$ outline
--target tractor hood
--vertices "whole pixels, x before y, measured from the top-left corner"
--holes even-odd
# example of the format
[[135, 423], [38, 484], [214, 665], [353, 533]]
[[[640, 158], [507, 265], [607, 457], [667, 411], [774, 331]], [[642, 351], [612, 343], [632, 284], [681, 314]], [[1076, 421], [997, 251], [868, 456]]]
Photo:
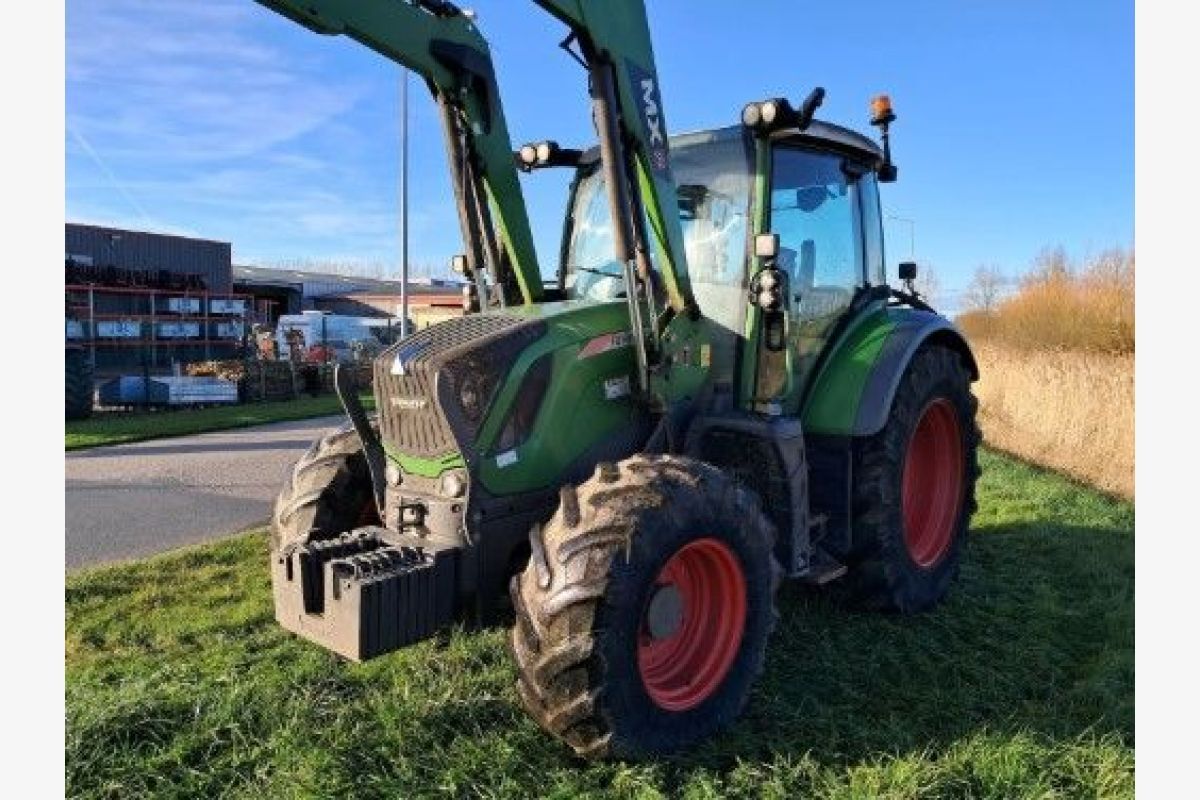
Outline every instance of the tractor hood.
[[373, 363], [381, 440], [388, 455], [407, 472], [431, 478], [453, 467], [475, 467], [497, 432], [496, 417], [503, 417], [522, 389], [522, 380], [538, 358], [549, 362], [557, 352], [568, 351], [572, 358], [599, 337], [628, 330], [627, 311], [624, 303], [586, 304], [571, 302], [524, 306], [450, 319], [416, 333], [384, 351]]
[[[426, 474], [434, 464], [451, 465], [457, 454], [470, 455], [491, 397], [522, 350], [545, 334], [546, 326], [543, 321], [510, 314], [479, 314], [448, 320], [417, 333], [385, 351], [375, 360], [374, 369], [381, 438], [388, 453]], [[416, 465], [426, 461], [424, 470]]]

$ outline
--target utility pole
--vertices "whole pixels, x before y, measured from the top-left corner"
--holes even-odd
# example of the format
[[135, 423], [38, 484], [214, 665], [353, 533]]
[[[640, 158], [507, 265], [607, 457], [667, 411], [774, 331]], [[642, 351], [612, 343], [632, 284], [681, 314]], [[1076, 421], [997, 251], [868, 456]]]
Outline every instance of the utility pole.
[[401, 326], [400, 339], [405, 338], [408, 334], [408, 317], [409, 313], [408, 300], [409, 262], [408, 237], [409, 230], [408, 219], [408, 179], [409, 175], [408, 164], [409, 145], [408, 138], [408, 86], [409, 70], [402, 67], [401, 90], [401, 253]]

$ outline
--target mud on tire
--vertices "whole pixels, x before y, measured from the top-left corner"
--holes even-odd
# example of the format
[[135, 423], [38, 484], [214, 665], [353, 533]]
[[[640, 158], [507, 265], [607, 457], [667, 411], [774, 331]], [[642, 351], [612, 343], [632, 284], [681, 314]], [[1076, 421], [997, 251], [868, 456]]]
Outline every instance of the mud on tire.
[[[940, 346], [924, 346], [915, 354], [897, 390], [888, 421], [882, 431], [859, 445], [855, 453], [853, 543], [843, 590], [853, 604], [870, 609], [908, 613], [926, 610], [941, 601], [958, 572], [961, 552], [971, 516], [976, 509], [975, 485], [979, 470], [976, 456], [981, 434], [976, 421], [977, 401], [970, 390], [970, 375], [959, 353]], [[948, 513], [952, 523], [937, 545], [918, 550], [906, 542], [905, 481], [906, 461], [915, 433], [929, 411], [936, 408], [944, 430], [958, 430], [961, 484], [954, 500], [956, 510]]]
[[359, 526], [378, 522], [378, 514], [375, 509], [370, 475], [360, 440], [353, 427], [345, 427], [316, 441], [292, 468], [275, 502], [271, 527], [271, 548], [276, 551], [289, 544], [333, 537]]
[[[518, 691], [525, 707], [540, 725], [583, 757], [639, 757], [678, 751], [726, 727], [739, 715], [763, 666], [766, 643], [777, 617], [773, 597], [782, 572], [773, 555], [774, 529], [762, 511], [757, 497], [720, 470], [704, 463], [680, 457], [638, 455], [616, 464], [600, 464], [592, 477], [578, 487], [563, 487], [558, 511], [542, 529], [532, 532], [530, 564], [509, 585], [517, 618], [509, 640], [518, 670]], [[652, 699], [638, 662], [646, 642], [646, 611], [651, 593], [662, 589], [660, 570], [688, 545], [710, 548], [734, 556], [744, 578], [744, 626], [739, 637], [728, 641], [729, 668], [715, 675], [710, 687], [691, 707], [671, 712]]]

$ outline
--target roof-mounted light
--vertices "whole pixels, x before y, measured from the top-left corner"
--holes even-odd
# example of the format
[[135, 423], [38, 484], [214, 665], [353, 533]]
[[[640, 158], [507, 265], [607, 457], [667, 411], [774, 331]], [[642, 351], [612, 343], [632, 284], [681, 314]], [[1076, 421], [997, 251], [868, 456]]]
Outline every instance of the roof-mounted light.
[[519, 165], [526, 169], [531, 169], [535, 167], [537, 162], [537, 147], [531, 144], [526, 144], [519, 149], [517, 154]]
[[790, 104], [785, 98], [777, 98], [765, 101], [760, 104], [760, 110], [762, 122], [765, 126], [772, 127], [781, 121], [791, 119], [795, 113]]
[[796, 110], [786, 98], [773, 98], [758, 102], [747, 104], [742, 113], [742, 124], [762, 134], [787, 128], [797, 128], [803, 131], [811, 122], [815, 111], [824, 99], [824, 89], [819, 87], [808, 95], [800, 110]]
[[873, 98], [870, 103], [871, 117], [870, 121], [872, 125], [879, 126], [887, 125], [896, 120], [889, 95], [882, 94]]
[[879, 181], [885, 183], [894, 182], [897, 178], [898, 170], [892, 161], [890, 148], [889, 125], [897, 119], [889, 96], [881, 93], [872, 99], [870, 105], [871, 118], [869, 123], [881, 129], [881, 136], [883, 148], [883, 157], [876, 170]]
[[565, 166], [570, 167], [578, 166], [582, 154], [582, 150], [562, 148], [555, 142], [550, 140], [523, 145], [515, 155], [518, 167], [526, 172], [539, 168]]
[[743, 108], [742, 115], [742, 121], [744, 126], [754, 128], [758, 127], [762, 121], [761, 103], [753, 102], [748, 104]]

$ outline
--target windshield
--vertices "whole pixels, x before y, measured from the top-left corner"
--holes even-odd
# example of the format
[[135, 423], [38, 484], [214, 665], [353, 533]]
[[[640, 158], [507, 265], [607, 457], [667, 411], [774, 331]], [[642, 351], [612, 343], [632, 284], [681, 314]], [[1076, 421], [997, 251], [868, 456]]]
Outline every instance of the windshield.
[[564, 274], [564, 288], [570, 299], [609, 300], [624, 296], [621, 264], [616, 260], [613, 240], [612, 221], [601, 171], [597, 169], [581, 180], [576, 190], [572, 224]]
[[[681, 136], [671, 141], [672, 171], [677, 185], [681, 222], [690, 278], [696, 298], [705, 314], [731, 330], [740, 331], [744, 311], [743, 288], [752, 169], [750, 145], [739, 129]], [[625, 297], [620, 264], [615, 260], [611, 217], [601, 170], [595, 169], [580, 179], [574, 196], [571, 227], [567, 234], [563, 286], [568, 298], [601, 301]]]

